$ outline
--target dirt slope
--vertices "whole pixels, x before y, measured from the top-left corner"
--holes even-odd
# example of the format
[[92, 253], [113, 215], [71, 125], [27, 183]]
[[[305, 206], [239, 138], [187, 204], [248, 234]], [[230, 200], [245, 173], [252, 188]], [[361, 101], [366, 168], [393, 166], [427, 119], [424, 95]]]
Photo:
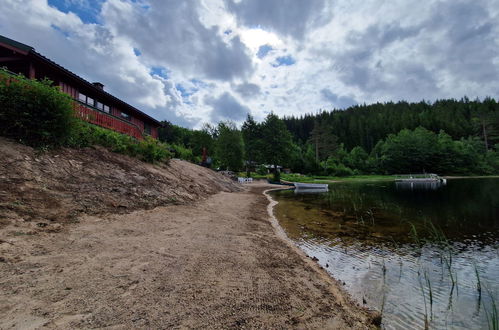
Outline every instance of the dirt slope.
[[72, 222], [81, 214], [126, 213], [139, 209], [149, 209], [160, 205], [173, 204], [180, 204], [202, 198], [220, 191], [235, 191], [239, 189], [232, 181], [208, 169], [180, 160], [171, 160], [169, 165], [151, 165], [129, 157], [113, 153], [101, 148], [87, 148], [82, 150], [66, 149], [37, 154], [32, 148], [15, 143], [0, 137], [0, 227], [12, 219], [41, 222]]

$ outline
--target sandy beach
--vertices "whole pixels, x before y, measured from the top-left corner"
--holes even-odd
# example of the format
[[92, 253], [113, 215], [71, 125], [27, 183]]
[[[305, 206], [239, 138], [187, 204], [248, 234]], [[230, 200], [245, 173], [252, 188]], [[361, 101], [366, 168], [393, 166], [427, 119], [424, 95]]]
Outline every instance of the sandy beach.
[[269, 201], [262, 192], [272, 186], [255, 182], [240, 192], [222, 192], [188, 205], [173, 205], [125, 214], [81, 217], [80, 222], [64, 226], [60, 231], [42, 230], [24, 235], [3, 231], [0, 254], [10, 257], [0, 262], [0, 308], [1, 314], [0, 329], [17, 328], [30, 329], [43, 328], [101, 328], [114, 329], [137, 328], [149, 329], [170, 328], [270, 328], [277, 329], [298, 328], [317, 329], [372, 328], [372, 316], [351, 302], [338, 284], [312, 261], [278, 235], [272, 225], [267, 208]]

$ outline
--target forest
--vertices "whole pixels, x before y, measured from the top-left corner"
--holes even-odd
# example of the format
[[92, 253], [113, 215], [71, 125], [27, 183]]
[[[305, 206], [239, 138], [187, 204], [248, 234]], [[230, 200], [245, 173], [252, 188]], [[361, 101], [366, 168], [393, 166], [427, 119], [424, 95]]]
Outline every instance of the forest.
[[271, 112], [262, 123], [257, 123], [250, 114], [239, 129], [233, 122], [220, 122], [216, 126], [205, 124], [201, 130], [191, 130], [166, 122], [160, 130], [160, 140], [169, 144], [177, 157], [200, 163], [204, 147], [210, 158], [212, 167], [234, 171], [253, 170], [262, 164], [282, 166], [296, 173], [312, 175], [343, 176], [362, 174], [385, 174], [436, 173], [442, 175], [484, 175], [499, 174], [499, 103], [493, 98], [471, 100], [464, 98], [460, 100], [451, 99], [439, 100], [432, 103], [423, 101], [418, 103], [398, 102], [379, 103], [353, 106], [344, 110], [321, 111], [299, 117], [279, 117]]

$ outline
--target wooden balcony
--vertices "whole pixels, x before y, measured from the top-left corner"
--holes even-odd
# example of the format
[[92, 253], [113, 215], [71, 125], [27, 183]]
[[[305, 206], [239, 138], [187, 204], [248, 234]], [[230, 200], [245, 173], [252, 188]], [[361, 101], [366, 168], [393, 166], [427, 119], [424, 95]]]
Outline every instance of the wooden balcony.
[[77, 117], [87, 122], [128, 135], [134, 137], [139, 140], [143, 140], [143, 134], [139, 127], [132, 123], [125, 120], [109, 114], [100, 111], [96, 109], [93, 109], [78, 102], [74, 100], [73, 104], [73, 108]]

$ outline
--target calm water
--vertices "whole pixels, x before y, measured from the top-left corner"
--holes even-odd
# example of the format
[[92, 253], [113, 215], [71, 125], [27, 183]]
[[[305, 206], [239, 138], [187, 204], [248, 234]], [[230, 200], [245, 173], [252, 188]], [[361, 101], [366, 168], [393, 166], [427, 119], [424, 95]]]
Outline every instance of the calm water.
[[499, 179], [449, 179], [446, 185], [407, 185], [390, 182], [364, 183], [337, 183], [330, 185], [329, 193], [311, 194], [297, 194], [291, 190], [272, 192], [273, 197], [279, 202], [275, 209], [276, 216], [290, 238], [310, 256], [316, 256], [321, 264], [337, 279], [343, 282], [348, 291], [361, 303], [365, 302], [370, 307], [383, 311], [383, 327], [391, 329], [424, 328], [425, 322], [431, 329], [487, 329], [491, 317], [493, 301], [499, 304]]

